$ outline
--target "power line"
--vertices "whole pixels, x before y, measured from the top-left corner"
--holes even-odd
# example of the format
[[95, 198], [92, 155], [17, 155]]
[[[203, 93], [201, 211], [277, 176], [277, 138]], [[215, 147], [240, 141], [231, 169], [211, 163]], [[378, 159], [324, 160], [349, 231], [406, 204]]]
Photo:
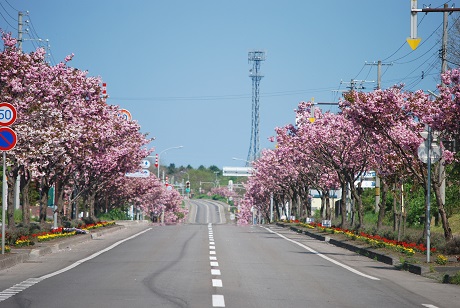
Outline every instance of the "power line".
[[418, 60], [427, 54], [434, 48], [439, 44], [440, 40], [439, 40], [433, 44], [431, 48], [426, 51], [426, 52], [422, 54], [418, 57], [409, 61], [403, 62], [393, 62], [396, 64], [406, 64], [411, 63], [417, 60]]
[[16, 19], [10, 15], [8, 11], [4, 8], [4, 7], [0, 2], [0, 5], [9, 17], [15, 21], [16, 21]]
[[17, 12], [19, 11], [11, 5], [7, 0], [4, 1], [11, 7], [11, 8]]
[[[136, 100], [143, 101], [141, 100], [160, 101], [196, 101], [221, 100], [225, 100], [246, 99], [252, 96], [248, 94], [230, 94], [226, 95], [206, 96], [207, 95], [199, 96], [176, 96], [154, 97], [130, 97], [110, 97], [111, 99], [122, 100]], [[316, 88], [300, 90], [281, 91], [264, 93], [265, 94], [260, 94], [260, 97], [268, 97], [289, 96], [302, 94], [306, 94], [314, 92], [328, 92], [334, 89], [336, 87], [327, 87], [323, 88]]]

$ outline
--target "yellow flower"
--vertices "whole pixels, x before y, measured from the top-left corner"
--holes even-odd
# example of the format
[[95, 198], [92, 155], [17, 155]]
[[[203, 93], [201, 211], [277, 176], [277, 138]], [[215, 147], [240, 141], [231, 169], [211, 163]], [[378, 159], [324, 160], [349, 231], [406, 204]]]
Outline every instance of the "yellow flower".
[[440, 265], [446, 265], [448, 261], [448, 258], [445, 256], [441, 254], [439, 254], [436, 258], [435, 262]]

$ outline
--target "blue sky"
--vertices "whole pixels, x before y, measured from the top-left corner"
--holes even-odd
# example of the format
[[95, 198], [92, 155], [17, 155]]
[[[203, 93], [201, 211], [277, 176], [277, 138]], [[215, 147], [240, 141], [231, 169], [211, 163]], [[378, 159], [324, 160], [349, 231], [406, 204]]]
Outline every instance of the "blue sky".
[[[243, 166], [245, 162], [231, 159], [235, 157], [245, 160], [248, 154], [251, 128], [251, 102], [252, 84], [249, 75], [248, 50], [262, 50], [266, 52], [266, 59], [261, 66], [264, 76], [260, 85], [260, 148], [269, 148], [275, 146], [266, 139], [274, 134], [274, 128], [295, 122], [294, 110], [300, 101], [309, 101], [313, 96], [316, 102], [336, 103], [351, 79], [371, 81], [363, 84], [370, 91], [376, 86], [377, 66], [364, 64], [380, 60], [385, 64], [382, 68], [382, 88], [405, 82], [408, 90], [434, 90], [439, 79], [440, 63], [438, 52], [440, 48], [442, 13], [419, 14], [418, 36], [422, 38], [422, 44], [413, 52], [405, 42], [410, 33], [410, 0], [361, 0], [343, 1], [269, 0], [195, 1], [177, 0], [161, 1], [155, 0], [107, 1], [85, 0], [73, 1], [51, 0], [0, 0], [0, 28], [17, 36], [18, 11], [30, 11], [24, 20], [29, 20], [29, 34], [23, 35], [26, 39], [48, 39], [51, 46], [49, 61], [54, 64], [63, 60], [66, 55], [75, 53], [71, 65], [82, 70], [88, 70], [90, 76], [100, 76], [107, 83], [108, 103], [127, 109], [141, 126], [141, 131], [156, 139], [151, 145], [159, 153], [171, 147], [182, 146], [162, 153], [162, 164], [190, 165], [195, 168], [201, 166]], [[25, 51], [32, 51], [40, 43], [35, 40], [26, 40], [22, 46]], [[322, 105], [323, 110], [337, 111], [334, 105]], [[449, 18], [450, 26], [459, 17], [455, 12]], [[433, 0], [432, 7], [442, 6], [444, 2]], [[447, 1], [451, 5], [459, 5], [454, 1]], [[423, 8], [423, 2], [419, 1], [419, 8]]]

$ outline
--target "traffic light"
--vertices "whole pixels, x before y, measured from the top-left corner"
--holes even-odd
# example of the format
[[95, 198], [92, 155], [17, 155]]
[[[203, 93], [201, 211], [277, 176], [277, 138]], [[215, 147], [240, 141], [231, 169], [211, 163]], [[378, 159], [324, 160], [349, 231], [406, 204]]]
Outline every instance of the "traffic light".
[[190, 181], [187, 181], [186, 184], [186, 189], [190, 189]]

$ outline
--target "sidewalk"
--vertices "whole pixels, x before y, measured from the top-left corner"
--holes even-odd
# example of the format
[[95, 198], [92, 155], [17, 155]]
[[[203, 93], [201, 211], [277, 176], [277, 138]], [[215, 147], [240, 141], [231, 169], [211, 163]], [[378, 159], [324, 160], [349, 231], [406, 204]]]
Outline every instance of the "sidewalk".
[[420, 264], [413, 262], [413, 263], [405, 261], [403, 264], [401, 261], [401, 256], [394, 252], [390, 252], [384, 249], [375, 249], [368, 246], [362, 242], [349, 240], [342, 240], [332, 234], [317, 232], [285, 223], [276, 223], [276, 225], [284, 228], [288, 228], [295, 232], [305, 234], [305, 235], [354, 252], [367, 257], [386, 264], [391, 265], [400, 270], [406, 270], [412, 273], [436, 280], [440, 282], [448, 282], [448, 278], [460, 273], [460, 266], [441, 266], [432, 261], [428, 264]]
[[89, 234], [78, 234], [72, 237], [56, 239], [49, 241], [39, 242], [32, 246], [17, 248], [12, 248], [10, 253], [0, 254], [0, 271], [26, 261], [33, 257], [42, 256], [48, 254], [83, 243], [102, 236], [141, 224], [149, 222], [147, 221], [137, 221], [117, 221], [115, 226], [100, 228], [91, 230]]

